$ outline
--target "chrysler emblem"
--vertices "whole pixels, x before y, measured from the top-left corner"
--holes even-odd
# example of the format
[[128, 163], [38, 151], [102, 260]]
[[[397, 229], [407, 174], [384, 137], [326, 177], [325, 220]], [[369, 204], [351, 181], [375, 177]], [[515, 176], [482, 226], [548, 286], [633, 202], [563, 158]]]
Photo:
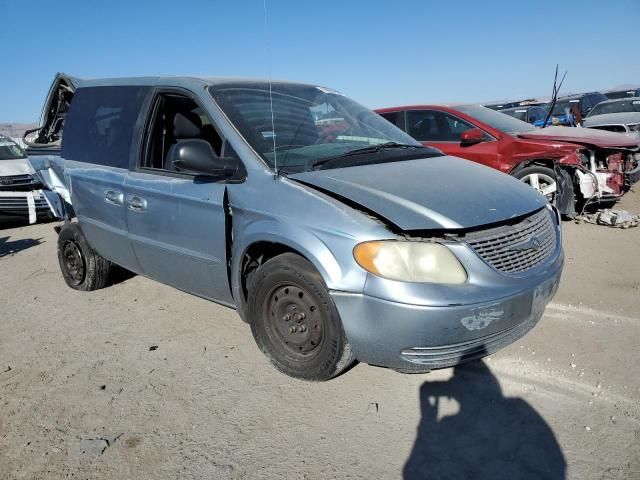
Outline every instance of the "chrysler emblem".
[[526, 240], [510, 247], [508, 249], [512, 251], [537, 250], [541, 248], [542, 242], [538, 236], [533, 236]]

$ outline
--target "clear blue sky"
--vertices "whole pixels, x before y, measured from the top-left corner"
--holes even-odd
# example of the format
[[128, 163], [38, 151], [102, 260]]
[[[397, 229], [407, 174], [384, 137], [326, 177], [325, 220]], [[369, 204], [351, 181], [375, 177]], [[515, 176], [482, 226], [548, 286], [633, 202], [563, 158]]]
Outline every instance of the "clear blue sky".
[[[575, 92], [640, 82], [640, 51], [638, 47], [640, 0], [598, 1], [577, 0], [531, 1], [526, 5], [519, 1], [331, 0], [319, 1], [267, 0], [271, 49], [272, 78], [304, 81], [330, 86], [371, 107], [428, 102], [474, 102], [550, 94], [554, 64], [570, 70], [563, 90]], [[267, 77], [263, 0], [184, 0], [34, 1], [0, 0], [0, 122], [29, 122], [38, 120], [44, 96], [55, 73], [61, 71], [82, 77], [98, 77], [167, 74], [195, 74]]]

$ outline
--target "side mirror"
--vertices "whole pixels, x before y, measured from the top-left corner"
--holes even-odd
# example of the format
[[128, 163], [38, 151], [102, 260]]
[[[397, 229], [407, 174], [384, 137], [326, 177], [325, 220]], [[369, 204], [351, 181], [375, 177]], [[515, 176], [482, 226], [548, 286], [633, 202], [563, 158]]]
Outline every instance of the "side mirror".
[[227, 177], [232, 175], [238, 171], [238, 162], [235, 158], [227, 157], [220, 157], [214, 152], [212, 147], [207, 141], [200, 139], [189, 139], [178, 142], [170, 151], [171, 159], [172, 164], [180, 170], [185, 170], [203, 175], [216, 176], [223, 176]]
[[461, 146], [470, 146], [485, 141], [485, 137], [484, 133], [481, 129], [477, 128], [472, 128], [465, 131], [461, 134], [460, 140]]

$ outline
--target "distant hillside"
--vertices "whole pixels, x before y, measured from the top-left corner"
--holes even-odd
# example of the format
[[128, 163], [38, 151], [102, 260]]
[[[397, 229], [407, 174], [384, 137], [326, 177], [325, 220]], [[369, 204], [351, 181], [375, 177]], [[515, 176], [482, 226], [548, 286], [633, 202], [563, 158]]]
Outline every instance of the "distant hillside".
[[37, 123], [0, 123], [0, 135], [2, 135], [13, 138], [17, 137], [21, 138], [26, 130], [32, 129], [37, 127]]

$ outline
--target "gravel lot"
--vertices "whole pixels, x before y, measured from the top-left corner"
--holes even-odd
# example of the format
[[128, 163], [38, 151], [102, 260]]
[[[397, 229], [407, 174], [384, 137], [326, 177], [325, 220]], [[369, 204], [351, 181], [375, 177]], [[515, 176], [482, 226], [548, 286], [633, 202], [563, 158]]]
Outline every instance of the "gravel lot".
[[[318, 385], [289, 379], [272, 368], [255, 346], [249, 329], [233, 311], [140, 277], [120, 275], [111, 287], [88, 294], [66, 288], [58, 269], [53, 224], [29, 226], [0, 225], [0, 478], [203, 479], [216, 478], [424, 478], [427, 472], [437, 478], [518, 478], [625, 479], [640, 478], [640, 347], [640, 228], [621, 230], [566, 222], [564, 226], [567, 263], [559, 292], [539, 325], [525, 338], [484, 361], [425, 375], [408, 375], [360, 364], [335, 380]], [[620, 206], [640, 213], [640, 194], [631, 192]]]

